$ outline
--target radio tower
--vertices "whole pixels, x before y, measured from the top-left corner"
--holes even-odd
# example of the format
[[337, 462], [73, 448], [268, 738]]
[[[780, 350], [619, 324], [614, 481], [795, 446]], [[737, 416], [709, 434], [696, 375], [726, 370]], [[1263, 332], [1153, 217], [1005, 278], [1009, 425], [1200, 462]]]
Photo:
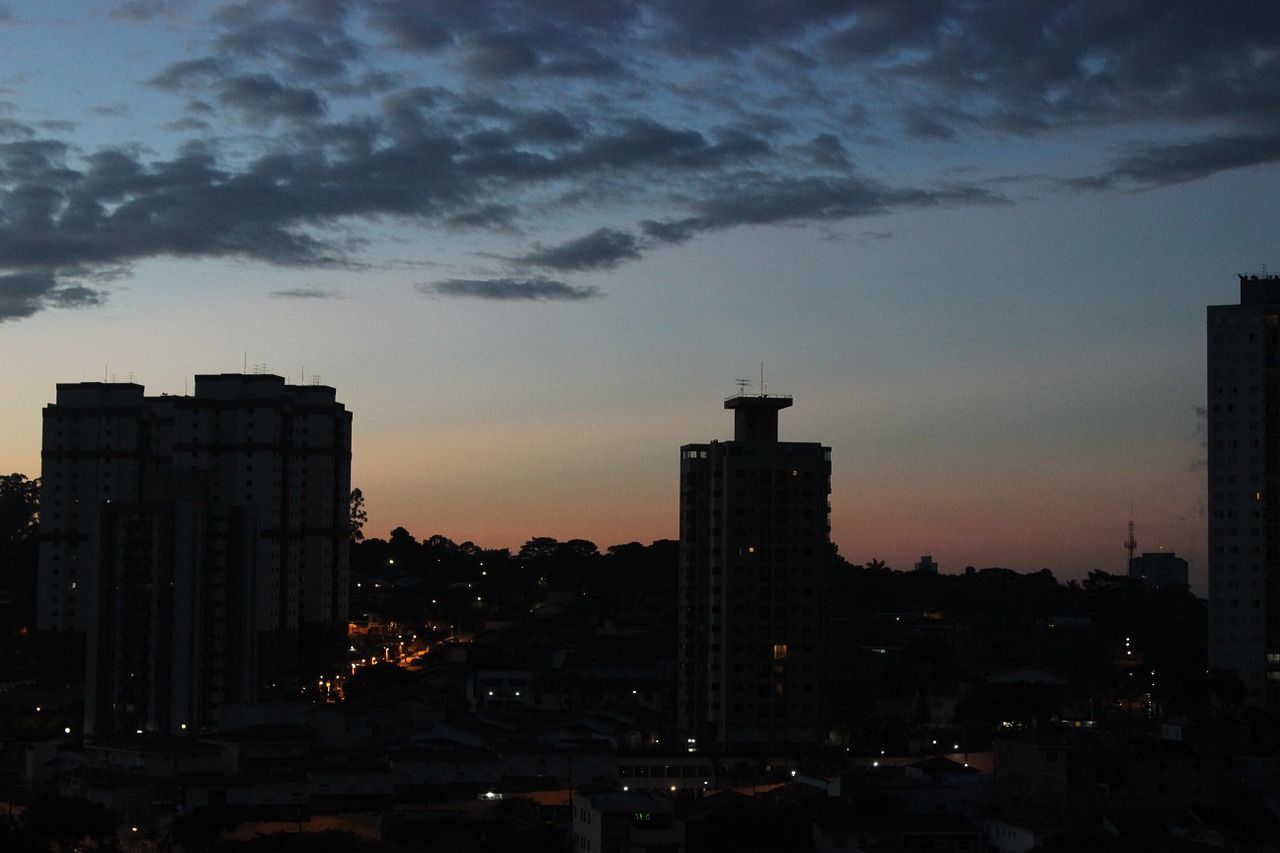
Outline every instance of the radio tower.
[[1134, 558], [1137, 545], [1135, 538], [1134, 523], [1131, 517], [1128, 523], [1128, 535], [1126, 540], [1124, 546], [1128, 554], [1128, 561], [1130, 566]]

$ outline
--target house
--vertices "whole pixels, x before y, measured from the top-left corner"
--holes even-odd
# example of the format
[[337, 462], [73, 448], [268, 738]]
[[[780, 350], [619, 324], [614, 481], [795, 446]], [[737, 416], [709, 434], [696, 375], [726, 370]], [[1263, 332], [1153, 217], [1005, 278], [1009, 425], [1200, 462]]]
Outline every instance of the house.
[[573, 821], [569, 847], [573, 853], [681, 853], [685, 850], [685, 822], [676, 818], [672, 799], [648, 792], [627, 792], [603, 789], [589, 789], [574, 794], [572, 801]]

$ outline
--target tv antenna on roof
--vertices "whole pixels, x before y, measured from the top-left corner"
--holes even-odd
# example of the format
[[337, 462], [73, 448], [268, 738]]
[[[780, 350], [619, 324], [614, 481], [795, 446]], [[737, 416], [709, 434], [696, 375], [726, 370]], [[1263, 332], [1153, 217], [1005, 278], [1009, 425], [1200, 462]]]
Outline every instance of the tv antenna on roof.
[[740, 396], [745, 395], [748, 388], [752, 386], [752, 381], [747, 379], [739, 379], [734, 381], [738, 387]]

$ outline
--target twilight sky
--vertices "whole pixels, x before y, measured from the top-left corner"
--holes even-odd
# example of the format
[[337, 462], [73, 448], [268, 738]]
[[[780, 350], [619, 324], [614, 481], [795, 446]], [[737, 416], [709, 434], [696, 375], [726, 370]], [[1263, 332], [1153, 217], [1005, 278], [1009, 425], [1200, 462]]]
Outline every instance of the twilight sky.
[[0, 425], [0, 470], [39, 474], [40, 412], [59, 382], [133, 378], [153, 393], [183, 393], [195, 374], [259, 369], [332, 385], [356, 417], [353, 480], [366, 494], [372, 536], [396, 527], [513, 549], [536, 534], [613, 544], [675, 537], [679, 445], [733, 436], [722, 400], [763, 368], [770, 392], [794, 395], [781, 437], [833, 446], [833, 536], [846, 558], [907, 568], [928, 552], [948, 571], [995, 565], [1080, 578], [1089, 568], [1120, 572], [1131, 506], [1140, 548], [1187, 555], [1198, 588], [1204, 576], [1204, 477], [1198, 409], [1204, 402], [1204, 306], [1237, 299], [1237, 274], [1275, 265], [1280, 174], [1280, 3], [1065, 0], [263, 0], [253, 2], [10, 0], [0, 11], [0, 358], [8, 368]]

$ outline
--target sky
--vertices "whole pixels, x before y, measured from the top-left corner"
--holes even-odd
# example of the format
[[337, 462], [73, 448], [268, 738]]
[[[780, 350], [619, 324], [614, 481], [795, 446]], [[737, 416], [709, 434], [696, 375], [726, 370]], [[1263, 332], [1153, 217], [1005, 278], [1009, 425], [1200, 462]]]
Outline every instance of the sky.
[[1193, 585], [1204, 590], [1204, 306], [1237, 301], [1239, 274], [1279, 267], [1275, 210], [1280, 181], [1280, 5], [1270, 2], [1070, 0], [260, 0], [253, 2], [9, 0], [0, 18], [0, 362], [7, 367], [0, 427], [0, 470], [39, 475], [40, 414], [61, 381], [139, 381], [150, 394], [189, 392], [197, 374], [259, 370], [332, 386], [354, 415], [353, 482], [365, 494], [371, 536], [396, 528], [514, 550], [534, 535], [614, 544], [676, 537], [679, 445], [733, 437], [723, 400], [740, 389], [792, 395], [780, 437], [832, 447], [832, 537], [846, 559], [907, 569], [927, 553], [947, 572], [992, 565], [1082, 579], [1089, 570], [1124, 572], [1126, 524], [1133, 518], [1140, 551], [1170, 550], [1190, 559]]

